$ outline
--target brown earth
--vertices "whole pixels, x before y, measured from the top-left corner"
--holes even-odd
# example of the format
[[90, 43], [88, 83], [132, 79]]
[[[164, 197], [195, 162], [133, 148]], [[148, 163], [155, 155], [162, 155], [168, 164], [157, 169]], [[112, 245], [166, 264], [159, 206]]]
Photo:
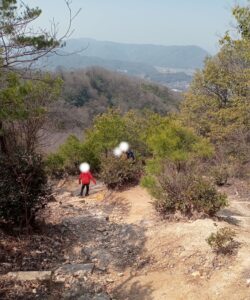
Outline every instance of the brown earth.
[[[32, 249], [37, 255], [30, 259], [30, 262], [36, 260], [32, 268], [21, 264], [19, 260], [9, 268], [2, 270], [2, 275], [12, 270], [52, 270], [64, 264], [94, 263], [95, 267], [93, 273], [85, 278], [68, 278], [59, 286], [53, 283], [49, 284], [34, 282], [29, 286], [19, 282], [9, 282], [4, 275], [6, 293], [1, 294], [8, 299], [81, 299], [154, 300], [183, 299], [187, 300], [196, 299], [229, 299], [246, 300], [250, 299], [250, 204], [249, 185], [238, 180], [221, 189], [228, 194], [230, 206], [219, 213], [220, 218], [189, 221], [180, 220], [173, 222], [162, 220], [155, 212], [151, 203], [152, 199], [145, 190], [140, 187], [135, 187], [123, 192], [109, 192], [100, 183], [92, 188], [90, 196], [86, 198], [78, 198], [79, 189], [77, 182], [71, 180], [59, 183], [55, 189], [56, 201], [51, 202], [41, 218], [47, 229], [44, 235], [47, 247], [44, 241], [40, 241], [40, 249]], [[233, 228], [237, 233], [237, 240], [240, 244], [238, 251], [233, 255], [218, 255], [212, 252], [205, 239], [219, 228], [226, 226]], [[38, 253], [47, 250], [48, 258]], [[28, 251], [22, 253], [22, 257], [28, 257]], [[87, 294], [85, 289], [92, 289], [92, 293]], [[45, 237], [50, 237], [49, 243]]]

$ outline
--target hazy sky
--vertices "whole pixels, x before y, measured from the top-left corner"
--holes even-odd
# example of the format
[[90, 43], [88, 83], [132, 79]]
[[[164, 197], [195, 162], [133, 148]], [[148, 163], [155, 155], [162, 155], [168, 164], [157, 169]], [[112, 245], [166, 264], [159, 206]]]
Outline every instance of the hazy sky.
[[[231, 16], [231, 8], [237, 2], [234, 0], [72, 0], [72, 7], [75, 12], [79, 8], [83, 9], [73, 24], [74, 32], [73, 37], [87, 37], [102, 40], [131, 43], [147, 43], [169, 45], [199, 45], [214, 54], [218, 48], [218, 40], [229, 27], [233, 20]], [[67, 16], [67, 9], [63, 0], [24, 0], [32, 6], [38, 6], [43, 9], [43, 14], [37, 24], [44, 26], [49, 25], [49, 21], [54, 18], [60, 25], [61, 30], [66, 26]], [[243, 0], [238, 0], [237, 3], [247, 3]]]

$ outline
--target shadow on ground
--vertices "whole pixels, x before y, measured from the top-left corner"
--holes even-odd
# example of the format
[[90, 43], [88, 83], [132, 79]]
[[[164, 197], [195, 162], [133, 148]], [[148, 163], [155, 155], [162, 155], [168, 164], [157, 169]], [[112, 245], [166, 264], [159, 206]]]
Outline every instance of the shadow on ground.
[[0, 231], [0, 274], [5, 274], [10, 271], [22, 271], [45, 270], [49, 270], [54, 268], [65, 261], [64, 254], [64, 249], [70, 246], [75, 238], [70, 231], [61, 224], [51, 225], [53, 224], [39, 224], [41, 225], [28, 234], [21, 232], [16, 232], [8, 235], [6, 232]]
[[83, 215], [77, 217], [66, 219], [64, 223], [67, 228], [74, 233], [74, 235], [78, 236], [77, 243], [72, 245], [68, 252], [69, 258], [75, 261], [80, 261], [84, 258], [87, 261], [97, 260], [98, 266], [102, 269], [110, 267], [120, 271], [124, 270], [127, 267], [135, 265], [138, 260], [138, 256], [142, 253], [145, 242], [145, 229], [139, 226], [131, 224], [120, 224], [108, 221], [106, 215]]
[[129, 287], [125, 286], [134, 278], [132, 277], [129, 278], [115, 289], [113, 293], [116, 299], [131, 300], [153, 300], [152, 293], [153, 291], [152, 286], [150, 283], [141, 285], [139, 281], [136, 281], [132, 283]]
[[224, 221], [232, 225], [239, 226], [241, 222], [237, 217], [241, 217], [243, 215], [230, 209], [224, 208], [226, 209], [223, 209], [219, 212], [218, 217], [219, 219]]

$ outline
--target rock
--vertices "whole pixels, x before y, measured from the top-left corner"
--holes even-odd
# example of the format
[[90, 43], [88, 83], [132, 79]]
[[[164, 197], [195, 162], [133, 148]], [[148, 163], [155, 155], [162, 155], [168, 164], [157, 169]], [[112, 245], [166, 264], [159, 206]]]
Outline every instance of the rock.
[[105, 232], [107, 229], [105, 227], [102, 227], [95, 229], [100, 232]]
[[96, 267], [97, 269], [103, 272], [104, 272], [108, 269], [106, 267], [100, 264], [97, 264]]
[[65, 192], [57, 196], [58, 201], [62, 201], [63, 199], [72, 197], [73, 196], [71, 192]]
[[107, 250], [103, 249], [98, 249], [94, 250], [93, 248], [93, 253], [92, 251], [91, 256], [94, 258], [92, 259], [97, 258], [98, 260], [99, 265], [100, 265], [107, 268], [109, 264], [113, 261], [113, 257], [111, 253]]
[[12, 266], [12, 264], [10, 263], [2, 263], [2, 266], [5, 268], [11, 268]]
[[95, 266], [93, 263], [88, 263], [86, 264], [66, 264], [62, 266], [55, 271], [53, 281], [55, 282], [62, 283], [71, 278], [75, 277], [83, 279], [85, 282], [87, 279], [87, 275], [89, 275], [92, 273]]
[[124, 273], [118, 273], [119, 278], [120, 277], [123, 277], [124, 275]]
[[196, 271], [190, 274], [194, 277], [200, 277], [201, 275], [199, 271]]
[[94, 290], [95, 294], [101, 294], [103, 292], [103, 288], [99, 285], [95, 285]]
[[61, 246], [61, 243], [58, 242], [54, 242], [54, 246], [57, 247]]
[[115, 281], [113, 279], [109, 278], [107, 278], [106, 281], [108, 283], [113, 283]]
[[246, 281], [247, 287], [250, 287], [250, 279], [249, 277]]
[[18, 272], [11, 272], [7, 273], [7, 276], [16, 280], [25, 281], [33, 281], [37, 280], [42, 281], [47, 281], [51, 279], [52, 272], [50, 271], [20, 271]]
[[93, 256], [93, 253], [96, 248], [97, 247], [91, 246], [87, 246], [89, 247], [85, 247], [83, 251], [84, 251], [85, 254], [92, 258], [96, 258]]
[[81, 253], [80, 253], [82, 260], [87, 262], [88, 261], [90, 260], [90, 256], [85, 252], [85, 249], [81, 249]]
[[100, 293], [102, 294], [95, 295], [93, 299], [94, 300], [110, 300], [111, 298], [105, 293]]
[[62, 266], [55, 271], [55, 274], [63, 274], [74, 275], [72, 274], [79, 272], [77, 271], [81, 271], [82, 274], [87, 275], [91, 274], [92, 273], [95, 266], [93, 263], [88, 263], [86, 264], [67, 264]]
[[57, 185], [57, 188], [59, 188], [63, 186], [65, 184], [66, 180], [67, 179], [63, 179], [59, 180], [59, 181]]
[[66, 278], [62, 276], [56, 275], [53, 279], [54, 282], [59, 283], [64, 283], [66, 280]]
[[84, 280], [85, 282], [87, 279], [85, 271], [81, 270], [80, 270], [74, 273], [75, 278], [76, 277]]
[[107, 294], [103, 292], [104, 293], [101, 293], [97, 294], [90, 298], [88, 295], [83, 295], [76, 299], [79, 300], [90, 300], [88, 299], [97, 300], [108, 300], [112, 299], [107, 295], [109, 294]]

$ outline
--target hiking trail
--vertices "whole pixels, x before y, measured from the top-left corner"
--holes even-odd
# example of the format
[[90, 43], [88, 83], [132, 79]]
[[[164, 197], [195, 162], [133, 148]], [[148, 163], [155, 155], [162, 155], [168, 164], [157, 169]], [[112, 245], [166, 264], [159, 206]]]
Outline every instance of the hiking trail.
[[[248, 281], [250, 277], [250, 200], [249, 195], [235, 192], [235, 185], [223, 188], [229, 196], [230, 206], [220, 212], [220, 217], [225, 220], [219, 221], [207, 219], [172, 222], [162, 219], [156, 213], [152, 204], [152, 200], [147, 191], [138, 186], [121, 192], [110, 192], [100, 182], [95, 186], [91, 186], [89, 198], [78, 198], [79, 188], [77, 181], [70, 180], [59, 183], [55, 191], [56, 201], [50, 204], [44, 216], [47, 222], [60, 227], [63, 233], [69, 240], [63, 251], [63, 262], [53, 270], [53, 281], [52, 290], [60, 291], [62, 299], [93, 299], [104, 300], [108, 299], [127, 300], [171, 300], [175, 299], [196, 300], [198, 294], [200, 299], [217, 300], [217, 299], [246, 300], [250, 299], [250, 289]], [[236, 256], [218, 256], [213, 253], [205, 240], [211, 233], [224, 226], [229, 226], [235, 229], [237, 233], [237, 239], [241, 244]], [[60, 283], [60, 288], [55, 286]]]

